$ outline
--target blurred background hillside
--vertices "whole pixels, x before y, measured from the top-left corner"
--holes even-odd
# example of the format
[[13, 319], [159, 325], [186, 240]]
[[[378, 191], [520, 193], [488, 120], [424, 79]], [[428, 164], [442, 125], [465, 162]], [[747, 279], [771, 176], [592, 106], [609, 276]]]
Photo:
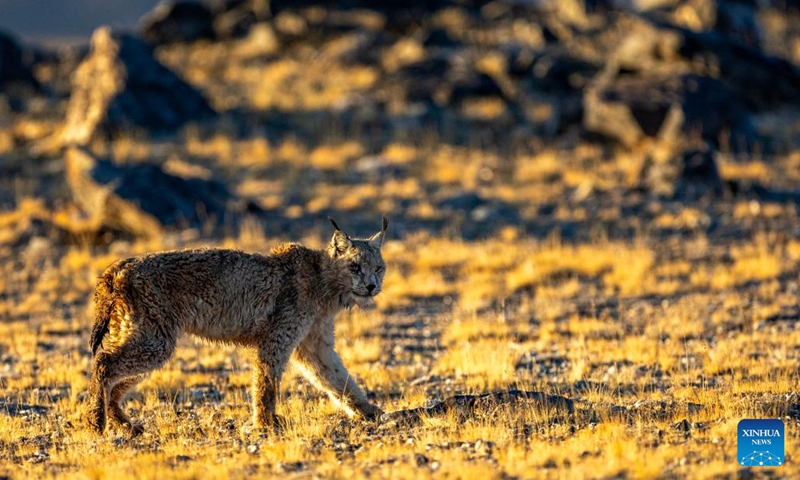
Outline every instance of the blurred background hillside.
[[[765, 223], [786, 221], [785, 215], [762, 216], [761, 202], [782, 213], [797, 206], [794, 184], [800, 172], [795, 146], [800, 142], [800, 12], [794, 2], [700, 0], [598, 1], [433, 0], [421, 2], [216, 0], [163, 3], [153, 7], [147, 2], [61, 2], [12, 2], [4, 6], [0, 90], [3, 208], [17, 208], [22, 197], [39, 197], [48, 213], [39, 220], [67, 237], [114, 232], [139, 236], [167, 227], [237, 226], [246, 215], [268, 220], [278, 234], [314, 226], [321, 215], [346, 211], [373, 217], [380, 209], [400, 215], [399, 232], [421, 229], [473, 238], [509, 227], [540, 237], [555, 229], [570, 238], [599, 230], [625, 237], [641, 229], [710, 231], [742, 228], [725, 220], [750, 208]], [[652, 223], [664, 213], [677, 216], [687, 204], [701, 206], [696, 221]]]

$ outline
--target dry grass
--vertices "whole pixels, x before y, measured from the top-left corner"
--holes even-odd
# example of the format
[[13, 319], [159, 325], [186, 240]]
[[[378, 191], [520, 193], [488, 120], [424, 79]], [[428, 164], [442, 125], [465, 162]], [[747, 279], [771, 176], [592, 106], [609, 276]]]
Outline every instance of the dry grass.
[[[184, 340], [173, 359], [139, 386], [127, 406], [148, 427], [144, 436], [130, 440], [122, 431], [97, 438], [83, 426], [81, 411], [90, 360], [85, 347], [89, 318], [85, 311], [66, 321], [42, 305], [60, 304], [45, 293], [53, 289], [81, 304], [92, 279], [115, 255], [84, 247], [72, 247], [42, 271], [23, 302], [6, 308], [11, 319], [0, 323], [0, 345], [5, 371], [1, 378], [5, 405], [21, 404], [46, 407], [46, 413], [11, 411], [1, 415], [0, 446], [4, 474], [14, 477], [112, 477], [227, 478], [232, 476], [316, 474], [325, 477], [496, 476], [611, 477], [647, 478], [664, 474], [699, 477], [735, 473], [735, 426], [740, 418], [789, 415], [798, 379], [798, 333], [793, 323], [770, 319], [796, 302], [779, 287], [777, 276], [795, 267], [797, 247], [763, 235], [730, 248], [732, 260], [699, 268], [684, 260], [655, 265], [656, 249], [643, 240], [633, 244], [603, 240], [574, 246], [558, 239], [470, 242], [417, 235], [385, 246], [390, 269], [379, 311], [351, 311], [340, 318], [337, 346], [349, 367], [386, 410], [413, 407], [451, 392], [483, 392], [517, 388], [563, 394], [578, 402], [578, 414], [566, 423], [547, 411], [503, 409], [475, 413], [475, 418], [431, 417], [415, 428], [389, 429], [346, 419], [293, 372], [286, 377], [279, 412], [290, 420], [282, 437], [265, 437], [249, 432], [249, 358], [245, 352]], [[421, 316], [430, 316], [437, 345], [430, 351], [397, 351], [391, 338], [374, 334]], [[620, 303], [614, 320], [597, 304], [594, 312], [570, 313], [571, 307], [590, 299], [599, 303], [615, 297]], [[795, 421], [786, 417], [788, 462], [779, 472], [783, 476], [798, 471], [790, 459], [798, 446]], [[671, 277], [690, 276], [684, 295], [654, 303], [642, 299], [673, 290]], [[228, 246], [270, 244], [250, 228], [222, 243]], [[439, 305], [429, 313], [417, 305], [423, 301]], [[756, 281], [757, 290], [740, 290], [737, 285]], [[128, 254], [152, 247], [129, 245]], [[690, 431], [675, 427], [688, 418]], [[25, 311], [30, 320], [12, 320]], [[418, 382], [429, 375], [440, 380]]]
[[[399, 133], [388, 142], [371, 142], [369, 132], [346, 132], [341, 125], [324, 124], [315, 138], [237, 134], [224, 118], [212, 133], [190, 128], [168, 146], [126, 137], [96, 148], [119, 162], [158, 161], [177, 176], [224, 179], [231, 189], [278, 215], [310, 224], [331, 211], [345, 212], [339, 223], [375, 221], [383, 210], [393, 219], [384, 252], [388, 270], [377, 310], [344, 312], [337, 320], [337, 347], [349, 369], [385, 411], [417, 407], [458, 393], [486, 393], [514, 388], [563, 395], [575, 402], [575, 415], [543, 408], [479, 408], [464, 419], [453, 414], [425, 417], [420, 425], [396, 428], [347, 419], [293, 371], [285, 377], [278, 412], [289, 420], [283, 436], [263, 436], [249, 430], [250, 362], [248, 352], [183, 339], [173, 359], [137, 387], [126, 407], [146, 426], [146, 434], [132, 439], [120, 431], [96, 437], [83, 425], [82, 410], [88, 379], [91, 284], [100, 271], [116, 258], [150, 251], [204, 245], [263, 251], [291, 235], [251, 220], [225, 238], [209, 236], [201, 229], [172, 232], [155, 240], [117, 240], [104, 247], [74, 237], [66, 247], [56, 227], [81, 219], [66, 205], [47, 206], [22, 180], [15, 185], [15, 207], [0, 214], [0, 478], [239, 478], [243, 477], [342, 478], [709, 478], [749, 476], [736, 462], [736, 425], [741, 418], [781, 417], [787, 425], [786, 466], [763, 470], [765, 476], [800, 477], [797, 459], [800, 364], [797, 295], [800, 242], [793, 238], [798, 219], [796, 204], [737, 198], [712, 204], [671, 202], [633, 192], [644, 157], [664, 152], [603, 152], [599, 147], [580, 144], [569, 150], [452, 145], [432, 132]], [[374, 69], [337, 64], [326, 51], [305, 62], [290, 58], [242, 67], [213, 44], [159, 51], [160, 57], [207, 93], [216, 107], [298, 114], [294, 121], [304, 127], [307, 112], [339, 109], [376, 81]], [[724, 161], [720, 169], [725, 180], [776, 186], [800, 179], [800, 157], [794, 154], [775, 161]], [[465, 192], [480, 195], [491, 221], [505, 207], [521, 218], [467, 236], [477, 212], [440, 208], [442, 198]], [[399, 43], [380, 61], [391, 70], [418, 59], [422, 47], [409, 39]], [[472, 118], [495, 119], [506, 115], [500, 103], [490, 100], [464, 106]], [[318, 227], [291, 232], [292, 238], [319, 248], [329, 232]], [[588, 235], [566, 234], [575, 225], [587, 226]], [[496, 70], [491, 57], [480, 64], [488, 73]], [[709, 227], [713, 218], [721, 223], [719, 236]], [[45, 219], [54, 231], [32, 228]], [[10, 147], [0, 132], [0, 152]]]

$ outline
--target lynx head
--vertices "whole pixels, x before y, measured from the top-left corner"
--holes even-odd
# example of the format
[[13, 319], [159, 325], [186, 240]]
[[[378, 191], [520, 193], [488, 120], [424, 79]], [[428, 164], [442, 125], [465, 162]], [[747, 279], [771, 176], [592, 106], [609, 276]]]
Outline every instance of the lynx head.
[[367, 239], [359, 239], [351, 238], [339, 228], [333, 219], [329, 218], [334, 228], [333, 236], [327, 250], [329, 256], [339, 262], [349, 273], [351, 286], [350, 297], [344, 302], [347, 306], [353, 302], [362, 307], [370, 306], [373, 302], [372, 298], [381, 292], [385, 269], [385, 264], [381, 255], [381, 248], [388, 222], [387, 217], [383, 216], [381, 230]]

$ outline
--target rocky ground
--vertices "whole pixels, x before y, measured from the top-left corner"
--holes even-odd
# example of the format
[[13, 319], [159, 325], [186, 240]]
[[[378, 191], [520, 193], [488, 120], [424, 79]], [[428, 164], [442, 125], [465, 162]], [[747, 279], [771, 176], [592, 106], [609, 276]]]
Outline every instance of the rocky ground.
[[[503, 1], [345, 2], [235, 0], [158, 6], [133, 33], [99, 28], [86, 46], [44, 50], [0, 33], [0, 415], [0, 476], [114, 476], [225, 477], [258, 474], [349, 477], [433, 475], [515, 477], [792, 476], [798, 417], [798, 290], [800, 174], [800, 7], [793, 2], [689, 1]], [[348, 420], [295, 375], [286, 380], [280, 413], [290, 421], [283, 438], [265, 437], [248, 429], [249, 361], [246, 353], [185, 340], [173, 361], [138, 388], [128, 405], [148, 430], [138, 439], [117, 431], [96, 439], [83, 426], [80, 414], [88, 374], [91, 285], [101, 270], [118, 257], [161, 249], [214, 245], [262, 251], [287, 238], [320, 247], [328, 238], [328, 214], [354, 234], [373, 232], [383, 212], [391, 219], [386, 285], [375, 312], [349, 312], [340, 318], [337, 345], [348, 365], [387, 415], [377, 424]], [[737, 466], [735, 425], [741, 418], [782, 417], [787, 427], [787, 465], [770, 471]]]

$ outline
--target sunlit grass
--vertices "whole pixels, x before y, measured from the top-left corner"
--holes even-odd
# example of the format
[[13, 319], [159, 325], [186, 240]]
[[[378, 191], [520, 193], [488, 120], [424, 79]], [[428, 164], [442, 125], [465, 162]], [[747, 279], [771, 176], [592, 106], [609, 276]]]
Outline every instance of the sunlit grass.
[[[769, 282], [794, 260], [795, 245], [764, 236], [732, 246], [730, 261], [700, 267], [716, 275], [700, 285], [709, 289], [701, 296], [655, 305], [646, 318], [613, 322], [593, 314], [561, 316], [585, 295], [630, 298], [659, 292], [670, 278], [695, 275], [699, 269], [689, 261], [655, 262], [656, 248], [643, 243], [597, 241], [591, 244], [572, 244], [555, 238], [541, 242], [516, 238], [470, 242], [421, 235], [386, 242], [385, 255], [389, 268], [379, 310], [346, 312], [340, 319], [336, 346], [351, 371], [369, 391], [400, 391], [399, 398], [377, 397], [376, 402], [387, 410], [416, 407], [432, 399], [423, 386], [409, 384], [427, 373], [451, 380], [457, 391], [479, 393], [515, 388], [566, 394], [596, 407], [597, 424], [580, 424], [573, 433], [548, 410], [501, 408], [467, 420], [451, 415], [426, 417], [421, 425], [375, 436], [368, 424], [347, 421], [326, 396], [317, 394], [292, 370], [285, 376], [283, 400], [277, 410], [289, 420], [282, 438], [260, 437], [248, 432], [250, 372], [249, 352], [188, 340], [182, 341], [173, 359], [140, 383], [127, 406], [149, 431], [138, 441], [113, 432], [98, 440], [82, 424], [82, 395], [88, 385], [89, 358], [78, 350], [91, 317], [70, 321], [51, 318], [39, 328], [25, 322], [0, 323], [0, 337], [15, 374], [0, 377], [8, 401], [50, 407], [46, 417], [3, 416], [2, 443], [40, 436], [55, 439], [52, 446], [20, 442], [4, 472], [34, 472], [40, 478], [107, 478], [118, 475], [147, 477], [157, 472], [168, 478], [223, 478], [248, 474], [291, 475], [292, 468], [334, 477], [435, 475], [445, 471], [452, 475], [508, 475], [604, 476], [625, 474], [634, 478], [650, 478], [668, 471], [680, 475], [695, 473], [694, 455], [700, 455], [717, 474], [732, 471], [729, 449], [740, 417], [784, 414], [788, 405], [784, 399], [799, 381], [796, 331], [751, 330], [782, 309], [773, 299], [780, 293]], [[426, 298], [439, 302], [440, 351], [424, 366], [384, 364], [391, 342], [372, 335], [382, 325], [405, 319], [391, 312], [393, 306], [413, 307]], [[34, 289], [65, 288], [88, 296], [91, 277], [115, 256], [77, 245], [66, 250]], [[563, 357], [563, 370], [540, 377], [545, 370], [521, 370], [517, 362], [533, 351], [536, 358]], [[224, 244], [254, 248], [273, 241], [251, 224]], [[726, 291], [748, 281], [760, 281], [761, 307]], [[740, 319], [742, 308], [755, 320], [734, 333], [708, 342], [705, 335]], [[673, 425], [686, 418], [703, 426], [691, 431], [689, 444]], [[192, 392], [217, 384], [223, 401], [206, 400]], [[631, 421], [623, 421], [611, 411], [613, 404], [626, 406]], [[596, 387], [572, 392], [571, 385], [581, 381], [597, 382]], [[74, 425], [67, 429], [51, 419], [57, 413]], [[88, 452], [109, 459], [104, 462], [85, 460]], [[647, 448], [649, 462], [640, 462], [644, 444], [657, 445]], [[41, 463], [21, 459], [35, 459], [45, 450], [49, 459]], [[344, 455], [336, 445], [357, 445]], [[498, 298], [519, 302], [509, 310]], [[648, 406], [650, 401], [668, 405], [665, 410]], [[787, 452], [796, 447], [793, 437], [787, 437]], [[527, 312], [534, 312], [540, 323], [530, 323]], [[651, 390], [653, 382], [667, 386], [667, 390]], [[336, 427], [342, 429], [336, 441], [329, 436]], [[725, 308], [710, 310], [705, 306], [719, 302]], [[52, 279], [71, 278], [69, 285]], [[131, 244], [131, 252], [147, 247]]]
[[[388, 267], [376, 310], [346, 310], [337, 319], [336, 348], [350, 372], [384, 411], [421, 407], [456, 394], [478, 394], [515, 389], [562, 395], [575, 401], [575, 416], [536, 405], [491, 407], [423, 417], [420, 424], [395, 428], [349, 419], [291, 368], [284, 377], [278, 412], [288, 420], [283, 436], [260, 435], [250, 430], [251, 351], [183, 338], [172, 359], [137, 385], [125, 407], [148, 431], [136, 440], [115, 429], [98, 438], [83, 425], [90, 366], [91, 290], [100, 271], [120, 257], [173, 248], [216, 246], [263, 253], [287, 237], [273, 224], [247, 218], [224, 236], [211, 237], [201, 228], [146, 239], [117, 239], [107, 246], [89, 236], [63, 239], [58, 230], [82, 220], [71, 205], [52, 205], [33, 196], [30, 185], [17, 185], [15, 208], [0, 213], [0, 466], [0, 478], [231, 478], [256, 477], [385, 478], [451, 477], [594, 478], [714, 477], [740, 474], [735, 459], [736, 424], [740, 418], [773, 416], [786, 419], [788, 453], [798, 450], [795, 405], [800, 363], [796, 289], [800, 242], [784, 231], [720, 240], [707, 233], [714, 214], [704, 205], [648, 201], [646, 221], [628, 217], [620, 205], [595, 205], [595, 195], [636, 195], [646, 158], [669, 159], [662, 145], [645, 145], [610, 157], [598, 147], [582, 143], [568, 152], [547, 148], [499, 150], [444, 141], [434, 132], [375, 141], [329, 119], [314, 140], [298, 135], [235, 134], [229, 118], [210, 131], [189, 126], [169, 149], [134, 136], [122, 137], [103, 149], [116, 162], [152, 161], [183, 178], [222, 178], [238, 193], [277, 215], [305, 222], [298, 241], [319, 249], [330, 238], [324, 217], [334, 211], [356, 224], [387, 212], [391, 227], [382, 251]], [[216, 107], [233, 108], [244, 103], [258, 112], [297, 114], [292, 120], [316, 133], [318, 126], [311, 112], [352, 107], [369, 119], [371, 106], [347, 103], [377, 80], [374, 68], [333, 67], [319, 84], [302, 73], [327, 65], [328, 49], [307, 65], [295, 59], [276, 60], [264, 68], [239, 68], [202, 58], [218, 46], [199, 45], [183, 75], [206, 86]], [[444, 197], [472, 193], [488, 204], [505, 203], [524, 219], [481, 232], [479, 241], [462, 239], [453, 220], [471, 222], [474, 211], [445, 212], [437, 206]], [[732, 222], [795, 219], [796, 205], [735, 197], [726, 210]], [[725, 180], [765, 184], [776, 180], [778, 167], [760, 159], [734, 162], [724, 158], [719, 167]], [[558, 224], [630, 221], [636, 234], [611, 236], [603, 227], [587, 236], [559, 235]], [[423, 51], [416, 38], [396, 43], [379, 61], [390, 71], [420, 59]], [[491, 99], [466, 103], [465, 112], [475, 118], [501, 120], [508, 114], [502, 101]], [[215, 67], [242, 93], [241, 99], [218, 94], [208, 74]], [[481, 69], [495, 76], [500, 58], [480, 59]], [[796, 477], [798, 467], [791, 461], [775, 474]], [[177, 47], [160, 55], [178, 65], [182, 51]], [[439, 20], [449, 29], [460, 20], [445, 12]], [[551, 106], [539, 106], [528, 113], [547, 117]], [[539, 220], [553, 221], [557, 226], [543, 234]], [[0, 133], [0, 153], [8, 149], [9, 135]], [[28, 407], [45, 407], [45, 413], [25, 413]], [[681, 233], [665, 239], [660, 231]]]

